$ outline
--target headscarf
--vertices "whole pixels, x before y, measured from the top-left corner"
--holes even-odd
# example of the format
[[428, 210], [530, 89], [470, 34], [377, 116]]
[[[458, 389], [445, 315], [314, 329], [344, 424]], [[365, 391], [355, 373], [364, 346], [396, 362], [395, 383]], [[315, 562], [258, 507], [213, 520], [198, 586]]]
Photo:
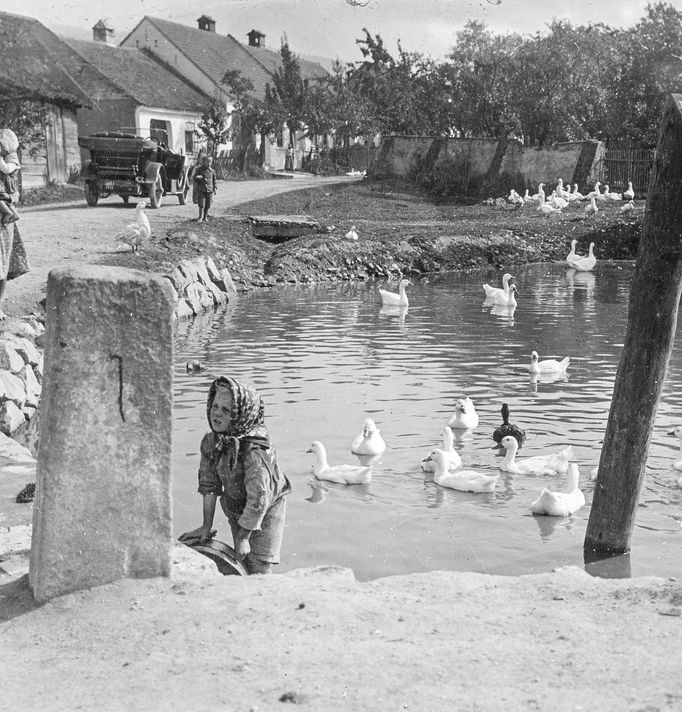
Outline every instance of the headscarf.
[[219, 389], [226, 388], [230, 390], [232, 396], [233, 404], [228, 433], [215, 433], [216, 441], [214, 455], [216, 460], [225, 455], [230, 471], [235, 467], [240, 449], [246, 442], [263, 447], [269, 447], [269, 436], [264, 421], [264, 405], [261, 397], [254, 387], [232, 378], [221, 376], [213, 381], [210, 386], [207, 401], [207, 416], [212, 430], [210, 411], [215, 397]]

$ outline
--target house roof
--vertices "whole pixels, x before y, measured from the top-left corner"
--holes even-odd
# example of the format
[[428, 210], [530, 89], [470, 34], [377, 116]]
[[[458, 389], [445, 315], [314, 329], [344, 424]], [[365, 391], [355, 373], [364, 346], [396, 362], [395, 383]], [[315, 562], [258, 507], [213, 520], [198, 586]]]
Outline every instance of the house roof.
[[91, 101], [81, 86], [80, 78], [71, 73], [67, 65], [71, 65], [75, 57], [72, 49], [61, 39], [38, 21], [32, 18], [0, 12], [0, 89], [15, 96], [26, 98], [40, 98], [56, 103], [66, 103], [76, 106], [91, 106]]
[[129, 97], [142, 106], [176, 109], [182, 111], [201, 112], [207, 101], [205, 94], [182, 79], [171, 69], [157, 59], [142, 51], [126, 47], [114, 46], [101, 42], [68, 40], [70, 45], [86, 63], [95, 68], [107, 81], [107, 86], [102, 85], [90, 87], [94, 93], [92, 98], [109, 98], [122, 94]]
[[[267, 48], [263, 46], [253, 46], [247, 44], [242, 47], [255, 59], [265, 66], [265, 67], [271, 75], [282, 66], [282, 62], [280, 53]], [[329, 73], [323, 66], [316, 62], [297, 57], [300, 67], [302, 77], [309, 79], [317, 79], [328, 77]], [[248, 35], [256, 31], [260, 37], [265, 37], [265, 35], [253, 29]]]
[[[263, 48], [250, 48], [240, 43], [232, 35], [223, 35], [156, 18], [146, 16], [139, 24], [149, 22], [205, 74], [219, 84], [227, 69], [239, 70], [244, 78], [248, 78], [253, 84], [255, 97], [263, 99], [265, 92], [265, 84], [271, 83], [274, 70], [281, 62], [279, 54]], [[305, 77], [314, 71], [314, 76], [321, 76], [327, 73], [322, 66], [312, 62], [302, 61], [300, 66]], [[121, 44], [125, 43], [126, 37]]]

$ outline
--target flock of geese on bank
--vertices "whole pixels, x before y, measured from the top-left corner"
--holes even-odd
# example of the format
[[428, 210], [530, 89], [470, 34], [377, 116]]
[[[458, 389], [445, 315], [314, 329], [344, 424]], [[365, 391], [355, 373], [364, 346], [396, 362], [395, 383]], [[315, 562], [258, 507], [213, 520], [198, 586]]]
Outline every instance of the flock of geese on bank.
[[527, 205], [535, 205], [538, 212], [546, 216], [558, 213], [572, 205], [577, 205], [584, 201], [589, 201], [582, 211], [587, 217], [597, 215], [601, 205], [612, 203], [620, 203], [620, 212], [627, 213], [635, 209], [632, 181], [628, 181], [628, 188], [621, 193], [611, 192], [608, 185], [604, 183], [604, 188], [602, 192], [602, 183], [598, 180], [594, 185], [593, 190], [586, 194], [579, 193], [577, 184], [573, 184], [573, 191], [569, 187], [564, 187], [563, 180], [559, 178], [556, 186], [548, 197], [545, 190], [545, 183], [539, 183], [537, 192], [531, 195], [528, 188], [523, 196], [512, 188], [508, 197], [497, 199], [501, 201], [505, 200], [521, 208]]
[[[517, 459], [517, 451], [526, 439], [526, 434], [521, 428], [509, 422], [510, 410], [505, 402], [501, 407], [502, 424], [492, 432], [492, 438], [506, 451], [498, 469], [511, 474], [565, 475], [567, 483], [563, 491], [554, 491], [545, 487], [529, 506], [533, 514], [553, 516], [570, 516], [585, 505], [585, 497], [579, 486], [580, 476], [578, 464], [572, 461], [575, 453], [570, 445], [552, 453]], [[471, 399], [467, 396], [457, 400], [451, 418], [443, 428], [441, 447], [433, 448], [421, 461], [421, 470], [433, 474], [434, 483], [443, 487], [461, 491], [478, 493], [493, 492], [500, 475], [491, 475], [465, 468], [461, 458], [454, 446], [454, 430], [471, 431], [479, 426], [479, 417]], [[351, 443], [350, 450], [367, 464], [359, 465], [329, 465], [325, 447], [321, 441], [314, 441], [307, 452], [314, 455], [313, 473], [317, 479], [347, 485], [368, 484], [372, 477], [372, 463], [386, 451], [386, 444], [374, 420], [368, 416], [365, 420], [361, 431]], [[516, 308], [516, 288], [512, 274], [504, 273], [501, 288], [483, 284], [485, 296], [484, 305], [498, 305]], [[538, 352], [531, 351], [529, 369], [532, 379], [540, 374], [560, 377], [565, 374], [570, 363], [570, 357], [540, 360]], [[399, 283], [397, 293], [379, 288], [382, 305], [407, 309], [409, 302], [406, 290], [412, 283], [403, 278]], [[590, 244], [587, 256], [581, 256], [576, 253], [577, 240], [573, 240], [566, 261], [574, 269], [586, 271], [595, 268], [594, 243]], [[670, 433], [680, 440], [680, 457], [672, 467], [682, 471], [682, 425]], [[682, 488], [682, 476], [677, 483]]]

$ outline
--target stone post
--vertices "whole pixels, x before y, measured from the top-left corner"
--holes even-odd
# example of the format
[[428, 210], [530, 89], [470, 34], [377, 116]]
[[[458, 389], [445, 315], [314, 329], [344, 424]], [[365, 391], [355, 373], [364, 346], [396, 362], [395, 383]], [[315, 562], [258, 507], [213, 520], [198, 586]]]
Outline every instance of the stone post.
[[172, 544], [171, 467], [172, 448], [173, 298], [167, 280], [130, 269], [91, 266], [77, 269], [53, 270], [47, 278], [45, 369], [40, 411], [40, 435], [29, 578], [35, 599], [39, 601], [128, 577], [170, 575]]

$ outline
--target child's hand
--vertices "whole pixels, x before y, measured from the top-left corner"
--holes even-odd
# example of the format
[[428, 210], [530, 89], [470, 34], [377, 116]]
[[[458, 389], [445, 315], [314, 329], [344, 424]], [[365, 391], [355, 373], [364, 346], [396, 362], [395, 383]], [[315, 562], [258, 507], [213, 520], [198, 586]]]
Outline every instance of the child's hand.
[[200, 542], [213, 539], [217, 530], [202, 526], [194, 530], [181, 534], [178, 538], [179, 541], [184, 542], [196, 541]]
[[250, 531], [241, 528], [235, 538], [234, 545], [235, 552], [237, 559], [242, 560], [246, 557], [251, 550], [249, 542]]

